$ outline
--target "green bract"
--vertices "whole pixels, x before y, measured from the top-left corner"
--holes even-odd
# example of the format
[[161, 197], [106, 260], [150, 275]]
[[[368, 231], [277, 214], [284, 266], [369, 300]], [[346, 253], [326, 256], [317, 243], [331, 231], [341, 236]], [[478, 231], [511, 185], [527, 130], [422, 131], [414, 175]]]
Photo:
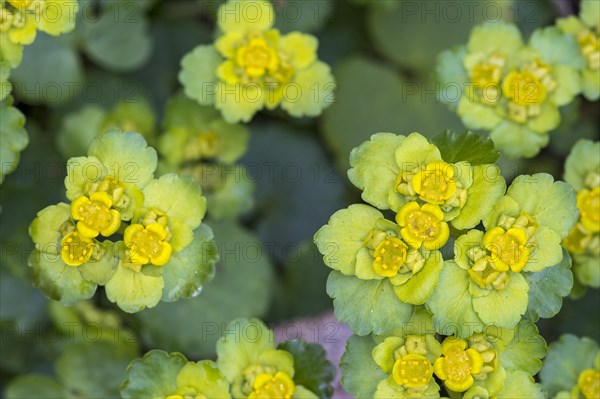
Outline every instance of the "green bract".
[[[416, 305], [423, 304], [428, 298], [437, 282], [443, 262], [440, 251], [431, 251], [424, 248], [410, 248], [402, 238], [400, 226], [385, 219], [379, 210], [366, 205], [356, 204], [334, 214], [327, 225], [321, 228], [315, 235], [315, 243], [324, 257], [325, 264], [334, 270], [330, 275], [327, 286], [328, 294], [333, 297], [337, 319], [348, 323], [355, 333], [362, 335], [372, 332], [383, 333], [393, 329], [399, 323], [406, 322], [411, 316], [414, 310], [410, 304]], [[356, 296], [357, 291], [361, 292], [360, 296]]]
[[334, 80], [328, 65], [317, 59], [318, 42], [314, 36], [294, 31], [281, 36], [279, 30], [272, 28], [274, 20], [274, 9], [269, 1], [231, 0], [220, 6], [217, 16], [219, 35], [214, 44], [198, 46], [182, 59], [179, 79], [183, 85], [186, 95], [204, 105], [212, 105], [220, 111], [227, 122], [250, 121], [256, 112], [264, 108], [273, 109], [279, 105], [292, 116], [316, 116], [333, 101]]
[[562, 31], [575, 37], [579, 45], [579, 49], [586, 62], [580, 69], [580, 74], [582, 90], [585, 97], [592, 101], [597, 100], [600, 96], [600, 49], [599, 45], [600, 39], [600, 4], [594, 0], [582, 0], [579, 18], [574, 16], [558, 19], [556, 24]]
[[29, 233], [36, 246], [29, 260], [35, 284], [48, 296], [68, 306], [93, 296], [97, 285], [105, 285], [107, 297], [126, 312], [136, 312], [155, 305], [161, 300], [168, 302], [197, 295], [203, 284], [212, 277], [214, 265], [218, 257], [214, 243], [212, 230], [201, 222], [206, 210], [206, 201], [198, 185], [189, 179], [173, 174], [167, 174], [158, 179], [153, 178], [156, 161], [156, 153], [139, 134], [112, 130], [94, 139], [86, 157], [72, 158], [67, 163], [68, 169], [65, 184], [71, 205], [63, 203], [45, 208], [31, 224]]
[[132, 362], [127, 369], [127, 376], [121, 387], [121, 394], [124, 399], [151, 398], [182, 399], [191, 398], [202, 399], [206, 398], [225, 399], [233, 398], [266, 399], [294, 398], [299, 399], [317, 399], [316, 395], [301, 384], [311, 385], [322, 397], [330, 398], [332, 389], [330, 385], [335, 373], [333, 366], [326, 360], [324, 350], [318, 345], [306, 343], [302, 341], [290, 341], [281, 345], [285, 350], [275, 348], [273, 332], [257, 319], [237, 319], [230, 322], [223, 331], [223, 335], [217, 344], [218, 358], [216, 362], [205, 360], [196, 363], [190, 362], [180, 353], [168, 353], [158, 350], [152, 350], [143, 357]]
[[1, 167], [0, 172], [0, 184], [3, 182], [5, 175], [13, 171], [19, 163], [20, 153], [28, 144], [29, 140], [27, 132], [24, 128], [25, 122], [25, 117], [18, 109], [12, 106], [12, 98], [10, 97], [0, 101], [0, 163]]
[[[527, 316], [536, 322], [539, 317], [552, 317], [559, 311], [562, 304], [561, 297], [568, 295], [572, 284], [569, 256], [563, 253], [561, 242], [577, 219], [574, 191], [567, 184], [554, 181], [551, 175], [543, 174], [523, 175], [516, 178], [503, 198], [498, 201], [484, 222], [486, 232], [472, 230], [458, 238], [455, 243], [455, 260], [446, 262], [438, 284], [427, 304], [428, 308], [433, 312], [437, 328], [455, 322], [459, 330], [472, 325], [477, 332], [482, 331], [485, 325], [492, 324], [505, 328], [513, 328], [527, 311]], [[459, 336], [464, 337], [464, 332], [456, 332]], [[535, 193], [546, 193], [542, 198]]]
[[[408, 323], [402, 324], [394, 331], [384, 336], [358, 337], [353, 335], [348, 342], [347, 349], [341, 361], [342, 383], [346, 390], [357, 397], [392, 398], [440, 398], [440, 384], [444, 385], [452, 397], [474, 398], [479, 397], [538, 398], [539, 387], [534, 384], [532, 377], [541, 367], [541, 361], [546, 351], [545, 341], [540, 337], [534, 324], [525, 320], [514, 329], [489, 328], [483, 333], [470, 332], [463, 340], [453, 336], [437, 338], [430, 314], [420, 308]], [[511, 376], [516, 373], [523, 373], [518, 379]], [[522, 395], [513, 396], [516, 391]]]
[[414, 201], [439, 205], [444, 214], [444, 220], [449, 222], [458, 229], [466, 229], [474, 227], [487, 215], [493, 205], [502, 195], [505, 189], [505, 183], [496, 166], [492, 164], [472, 165], [467, 162], [446, 163], [436, 145], [428, 142], [426, 138], [415, 132], [407, 137], [390, 133], [377, 133], [369, 140], [353, 150], [350, 156], [351, 169], [347, 173], [352, 183], [363, 191], [362, 199], [382, 210], [391, 209], [398, 212], [407, 202]]
[[593, 142], [589, 140], [580, 140], [573, 147], [565, 163], [565, 181], [573, 186], [577, 192], [577, 204], [580, 214], [578, 222], [562, 242], [573, 258], [573, 270], [578, 282], [584, 286], [588, 286], [596, 288], [600, 288], [600, 269], [598, 265], [600, 253], [600, 141]]
[[301, 385], [296, 384], [294, 380], [294, 357], [288, 351], [275, 349], [274, 334], [263, 323], [256, 319], [236, 319], [228, 324], [224, 335], [217, 344], [217, 352], [218, 356], [217, 365], [223, 374], [231, 384], [232, 396], [237, 399], [248, 398], [269, 398], [273, 399], [285, 397], [297, 398], [316, 399], [316, 395]]
[[115, 202], [114, 207], [122, 213], [124, 220], [129, 220], [133, 215], [133, 210], [142, 204], [143, 200], [142, 188], [152, 179], [157, 163], [157, 155], [155, 150], [151, 148], [140, 134], [132, 133], [122, 133], [117, 130], [112, 130], [93, 140], [89, 147], [88, 156], [70, 158], [67, 163], [67, 175], [65, 179], [66, 195], [69, 200], [74, 200], [82, 195], [89, 195], [100, 189], [109, 192]]
[[588, 399], [600, 397], [600, 351], [596, 342], [586, 337], [579, 338], [570, 334], [561, 335], [559, 340], [551, 344], [548, 349], [548, 353], [542, 369], [540, 375], [543, 386], [547, 389], [550, 398], [563, 398]]
[[87, 105], [78, 111], [66, 116], [57, 137], [57, 146], [61, 153], [66, 157], [80, 156], [86, 153], [89, 146], [95, 137], [115, 128], [131, 132], [140, 132], [148, 142], [153, 140], [155, 126], [155, 117], [147, 101], [141, 98], [136, 98], [117, 103], [109, 112], [96, 105]]
[[121, 387], [121, 396], [126, 399], [143, 398], [163, 398], [174, 399], [191, 397], [198, 398], [206, 398], [227, 399], [231, 398], [229, 391], [229, 384], [213, 361], [207, 360], [196, 362], [189, 361], [180, 353], [169, 354], [160, 350], [150, 350], [142, 359], [137, 359], [130, 364], [127, 370], [127, 376]]
[[166, 161], [160, 166], [161, 170], [175, 171], [182, 174], [194, 177], [203, 190], [208, 202], [212, 217], [216, 219], [234, 218], [252, 208], [253, 202], [252, 198], [254, 187], [245, 168], [234, 163], [247, 151], [249, 135], [248, 128], [238, 124], [229, 124], [224, 121], [218, 111], [211, 107], [200, 106], [180, 93], [171, 99], [168, 104], [163, 125], [165, 132], [159, 139], [159, 151]]
[[440, 54], [436, 70], [438, 78], [444, 87], [460, 86], [460, 99], [440, 98], [454, 107], [468, 128], [488, 130], [497, 147], [510, 157], [532, 157], [548, 144], [548, 132], [558, 126], [560, 119], [558, 107], [569, 103], [581, 90], [577, 69], [583, 66], [584, 60], [573, 37], [563, 34], [556, 26], [534, 31], [527, 46], [523, 42], [517, 26], [501, 22], [483, 24], [473, 29], [467, 45]]
[[450, 238], [449, 224], [458, 229], [473, 228], [489, 215], [494, 205], [504, 193], [506, 186], [498, 167], [493, 164], [498, 155], [489, 139], [483, 139], [472, 133], [446, 132], [433, 140], [441, 146], [438, 147], [416, 132], [407, 137], [388, 133], [377, 133], [351, 152], [349, 178], [362, 192], [362, 199], [382, 210], [392, 209], [397, 212], [394, 223], [386, 219], [380, 211], [367, 205], [356, 204], [335, 213], [327, 224], [316, 233], [314, 240], [324, 257], [325, 264], [334, 270], [330, 275], [327, 287], [328, 294], [333, 297], [336, 317], [349, 324], [354, 333], [361, 335], [372, 333], [382, 334], [409, 320], [414, 310], [413, 305], [422, 305], [428, 300], [434, 290], [444, 263], [439, 251]]

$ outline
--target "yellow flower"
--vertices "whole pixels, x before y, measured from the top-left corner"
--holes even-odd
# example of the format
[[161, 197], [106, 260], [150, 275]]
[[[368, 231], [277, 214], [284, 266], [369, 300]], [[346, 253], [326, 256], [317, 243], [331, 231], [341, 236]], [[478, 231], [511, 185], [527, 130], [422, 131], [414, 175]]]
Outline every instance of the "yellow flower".
[[63, 237], [61, 241], [61, 258], [68, 266], [79, 266], [87, 262], [90, 258], [93, 252], [94, 244], [92, 240], [83, 236], [77, 231], [73, 231]]
[[392, 373], [393, 378], [395, 382], [408, 388], [413, 388], [424, 387], [428, 385], [431, 379], [433, 372], [433, 368], [427, 357], [420, 355], [411, 353], [400, 358], [395, 362]]
[[582, 53], [585, 57], [589, 68], [593, 70], [600, 69], [600, 36], [587, 29], [581, 32], [577, 35], [577, 39]]
[[587, 369], [582, 372], [579, 376], [577, 386], [585, 398], [586, 399], [595, 399], [600, 398], [600, 371], [592, 369]]
[[586, 189], [581, 190], [577, 195], [577, 206], [580, 211], [580, 220], [584, 227], [591, 232], [600, 232], [600, 185], [590, 190]]
[[168, 236], [164, 226], [159, 223], [152, 223], [145, 226], [141, 224], [132, 224], [125, 229], [124, 236], [124, 240], [132, 266], [135, 270], [139, 271], [143, 265], [150, 263], [156, 266], [161, 266], [166, 264], [170, 259], [172, 252], [172, 247], [166, 240]]
[[442, 343], [442, 356], [435, 360], [433, 367], [436, 376], [443, 380], [447, 388], [456, 392], [463, 392], [470, 388], [474, 382], [473, 375], [480, 373], [484, 360], [481, 354], [476, 350], [471, 348], [467, 349], [467, 340], [457, 339], [448, 336]]
[[111, 208], [113, 201], [109, 195], [105, 192], [95, 192], [88, 197], [84, 196], [80, 196], [71, 203], [71, 215], [73, 219], [78, 221], [77, 225], [77, 229], [83, 237], [92, 238], [96, 237], [100, 234], [107, 237], [115, 233], [120, 226], [121, 220], [120, 213], [116, 210]]
[[250, 121], [254, 114], [264, 108], [273, 109], [279, 106], [293, 116], [317, 116], [331, 101], [335, 83], [329, 67], [317, 59], [318, 40], [314, 36], [298, 32], [283, 34], [273, 27], [275, 11], [270, 1], [230, 0], [220, 6], [218, 14], [218, 24], [220, 35], [213, 45], [197, 47], [182, 59], [182, 70], [179, 77], [184, 86], [186, 95], [205, 105], [213, 105], [220, 111], [227, 122]]
[[450, 198], [455, 194], [457, 187], [454, 177], [454, 170], [451, 165], [442, 161], [436, 161], [428, 163], [426, 168], [417, 172], [412, 179], [412, 186], [421, 199], [432, 204], [443, 204], [446, 200]]
[[373, 267], [376, 273], [379, 275], [387, 277], [394, 277], [407, 260], [407, 245], [399, 239], [394, 237], [388, 237], [381, 241], [375, 249], [374, 256]]
[[526, 65], [521, 71], [513, 70], [507, 75], [502, 84], [502, 90], [505, 97], [509, 100], [508, 107], [508, 114], [509, 118], [518, 123], [526, 123], [529, 118], [538, 116], [541, 112], [541, 107], [544, 102], [550, 93], [555, 89], [557, 84], [552, 75], [550, 66], [538, 59]]
[[405, 204], [399, 211], [396, 217], [397, 223], [402, 227], [401, 234], [404, 240], [413, 248], [420, 248], [422, 244], [427, 250], [433, 250], [438, 249], [446, 243], [449, 237], [449, 228], [447, 223], [443, 221], [444, 215], [439, 206], [432, 204], [425, 204], [421, 206], [416, 202], [412, 201]]
[[530, 251], [527, 245], [528, 238], [526, 230], [520, 227], [514, 227], [505, 231], [502, 227], [495, 227], [486, 232], [483, 238], [483, 245], [491, 254], [489, 258], [493, 264], [496, 270], [503, 272], [510, 268], [513, 272], [520, 272], [525, 266], [529, 259]]
[[11, 42], [17, 44], [31, 44], [34, 40], [36, 36], [36, 30], [40, 30], [54, 36], [71, 31], [74, 27], [74, 22], [78, 4], [76, 0], [12, 0], [4, 1], [0, 2], [0, 32], [6, 32]]
[[274, 374], [266, 373], [257, 374], [252, 384], [253, 390], [248, 397], [250, 399], [290, 399], [295, 391], [295, 385], [293, 381], [287, 373], [280, 371]]

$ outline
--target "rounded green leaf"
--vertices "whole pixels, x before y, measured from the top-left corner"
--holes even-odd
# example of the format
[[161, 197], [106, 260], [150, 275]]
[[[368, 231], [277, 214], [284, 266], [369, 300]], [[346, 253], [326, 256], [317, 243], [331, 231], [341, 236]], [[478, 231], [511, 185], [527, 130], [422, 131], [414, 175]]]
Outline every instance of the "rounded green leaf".
[[107, 240], [98, 245], [103, 254], [101, 258], [97, 260], [92, 260], [84, 264], [79, 267], [82, 277], [86, 280], [99, 285], [105, 285], [112, 277], [119, 263], [119, 258], [116, 252], [117, 248], [113, 242]]
[[565, 162], [564, 180], [573, 186], [575, 190], [580, 190], [585, 187], [585, 180], [589, 172], [594, 172], [600, 174], [600, 145], [600, 141], [594, 141], [583, 139], [576, 142], [572, 149]]
[[175, 393], [177, 389], [176, 379], [178, 374], [187, 362], [187, 360], [181, 353], [168, 353], [161, 350], [151, 350], [142, 357], [131, 362], [127, 369], [126, 377], [121, 386], [121, 396], [125, 399], [152, 398], [159, 397], [166, 397]]
[[57, 146], [62, 155], [68, 158], [86, 155], [89, 146], [93, 140], [100, 132], [106, 113], [103, 109], [95, 105], [88, 105], [77, 112], [68, 115], [64, 117], [61, 128], [58, 133], [57, 138]]
[[204, 360], [196, 363], [192, 362], [188, 362], [180, 371], [177, 376], [177, 386], [180, 388], [194, 388], [196, 392], [209, 398], [230, 399], [229, 384], [218, 368], [215, 362], [208, 360]]
[[540, 52], [542, 60], [547, 63], [553, 65], [559, 65], [570, 66], [577, 69], [581, 69], [585, 67], [586, 61], [580, 51], [578, 43], [574, 36], [562, 33], [558, 27], [554, 26], [544, 28], [535, 30], [532, 34], [529, 40], [529, 45], [536, 50]]
[[186, 95], [204, 105], [210, 105], [214, 103], [218, 87], [218, 82], [216, 74], [216, 70], [223, 60], [219, 54], [213, 46], [203, 45], [195, 48], [181, 59], [181, 69], [179, 73], [179, 80], [183, 87]]
[[79, 343], [69, 346], [62, 352], [55, 365], [55, 370], [59, 380], [63, 383], [65, 387], [83, 397], [92, 398], [110, 398], [119, 396], [119, 388], [128, 365], [137, 355], [136, 351], [132, 346], [106, 341]]
[[347, 208], [338, 211], [331, 216], [329, 223], [317, 231], [314, 238], [315, 243], [324, 257], [324, 261], [326, 265], [335, 270], [339, 270], [343, 275], [355, 275], [357, 268], [357, 258], [361, 252], [366, 251], [365, 240], [372, 229], [375, 228], [377, 221], [384, 217], [378, 210], [367, 205], [359, 204], [353, 204]]
[[5, 394], [7, 399], [28, 399], [37, 398], [41, 399], [72, 398], [69, 392], [58, 382], [54, 379], [50, 377], [42, 375], [31, 374], [18, 377], [12, 381], [10, 383], [6, 388]]
[[523, 273], [524, 276], [530, 288], [529, 293], [529, 303], [526, 316], [531, 320], [535, 322], [540, 318], [549, 318], [555, 316], [560, 310], [562, 306], [562, 298], [570, 294], [573, 284], [573, 275], [570, 269], [571, 263], [571, 258], [567, 252], [563, 249], [563, 257], [561, 262], [553, 266], [548, 267], [541, 271], [532, 273]]
[[472, 293], [481, 291], [471, 281], [471, 288], [476, 288], [475, 290], [471, 289], [470, 291], [473, 296], [473, 308], [485, 325], [496, 325], [505, 328], [511, 328], [517, 325], [521, 318], [526, 312], [528, 304], [528, 298], [529, 287], [526, 279], [520, 273], [511, 273], [509, 282], [503, 291], [491, 290], [487, 293], [481, 296]]
[[133, 1], [127, 0], [120, 2], [106, 2], [100, 3], [101, 10], [98, 17], [94, 19], [84, 18], [79, 19], [81, 35], [81, 42], [84, 52], [95, 62], [103, 67], [116, 72], [130, 71], [138, 68], [149, 58], [152, 46], [147, 20], [140, 7]]
[[393, 189], [400, 170], [396, 162], [395, 153], [395, 149], [401, 145], [405, 138], [405, 136], [388, 133], [375, 133], [371, 138], [352, 150], [350, 154], [350, 164], [351, 168], [348, 171], [348, 177], [353, 184], [362, 191], [361, 196], [363, 200], [382, 210], [389, 209], [388, 197]]
[[510, 158], [531, 158], [538, 154], [541, 148], [545, 147], [549, 141], [549, 136], [546, 134], [538, 134], [525, 125], [517, 124], [504, 120], [490, 132], [490, 136], [493, 140], [496, 147], [506, 156]]
[[149, 146], [144, 138], [141, 134], [132, 132], [122, 132], [116, 129], [108, 132], [96, 138], [91, 144], [88, 151], [88, 156], [91, 158], [96, 157], [108, 170], [110, 175], [123, 183], [134, 185], [142, 189], [152, 178], [157, 165], [157, 155], [155, 150]]
[[497, 399], [512, 399], [516, 398], [523, 399], [539, 399], [547, 397], [546, 393], [540, 384], [535, 383], [535, 381], [532, 376], [525, 372], [520, 370], [518, 370], [508, 374], [504, 385], [504, 389], [497, 395]]
[[191, 244], [180, 252], [173, 255], [169, 261], [164, 267], [163, 272], [164, 283], [163, 294], [161, 300], [167, 302], [175, 301], [181, 298], [186, 298], [197, 296], [202, 290], [204, 285], [211, 280], [214, 275], [214, 266], [218, 258], [218, 254], [216, 245], [213, 240], [213, 233], [210, 227], [204, 224], [196, 229], [194, 233], [194, 239]]
[[576, 386], [579, 375], [584, 369], [593, 368], [599, 352], [598, 344], [592, 339], [585, 337], [580, 338], [570, 334], [563, 334], [559, 340], [550, 344], [548, 349], [548, 353], [540, 373], [541, 382], [552, 398], [558, 391], [569, 390]]
[[473, 167], [473, 183], [467, 190], [467, 200], [457, 217], [450, 222], [456, 229], [463, 229], [472, 228], [479, 224], [481, 220], [485, 218], [505, 192], [506, 188], [506, 183], [501, 174], [500, 168], [493, 164], [486, 164]]
[[237, 319], [232, 321], [228, 324], [224, 334], [218, 342], [216, 347], [218, 358], [217, 363], [220, 370], [227, 378], [231, 382], [241, 375], [243, 370], [248, 366], [259, 362], [261, 356], [264, 352], [274, 350], [275, 346], [274, 335], [259, 319]]
[[353, 276], [346, 276], [337, 271], [331, 271], [327, 283], [327, 292], [334, 300], [334, 306], [335, 316], [338, 321], [348, 324], [353, 332], [358, 335], [366, 335], [370, 333], [383, 334], [397, 328], [408, 321], [414, 312], [414, 306], [401, 302], [396, 296], [392, 286], [388, 279], [380, 280], [362, 280]]
[[389, 377], [378, 366], [373, 359], [372, 354], [375, 344], [371, 336], [360, 336], [352, 335], [346, 343], [346, 350], [340, 362], [340, 366], [342, 374], [342, 384], [345, 390], [357, 398], [373, 398], [379, 382]]
[[55, 255], [50, 253], [34, 250], [29, 257], [29, 265], [32, 269], [32, 278], [33, 284], [41, 290], [48, 298], [60, 301], [63, 305], [68, 306], [72, 305], [80, 301], [91, 298], [95, 293], [97, 285], [84, 279], [77, 267], [69, 266], [63, 262], [60, 255]]
[[[306, 116], [313, 117], [320, 115], [323, 110], [335, 102], [334, 91], [336, 87], [335, 80], [328, 64], [320, 61], [316, 61], [307, 68], [298, 70], [295, 74], [293, 79], [286, 88], [285, 93], [281, 103], [281, 108], [288, 112], [291, 116], [298, 117]], [[288, 88], [293, 87], [298, 93], [292, 96], [293, 91]]]
[[425, 264], [422, 269], [411, 277], [404, 283], [400, 285], [394, 286], [394, 291], [397, 297], [403, 302], [415, 305], [421, 305], [425, 303], [431, 295], [439, 279], [439, 275], [444, 265], [444, 261], [442, 255], [439, 251], [433, 251], [427, 255]]
[[16, 108], [11, 106], [11, 99], [0, 101], [0, 163], [1, 167], [0, 172], [0, 184], [3, 182], [5, 175], [13, 171], [18, 165], [20, 157], [20, 153], [29, 143], [27, 132], [24, 128], [25, 122], [25, 116]]
[[138, 312], [146, 308], [151, 308], [157, 305], [161, 298], [164, 285], [163, 277], [159, 273], [154, 265], [148, 265], [143, 267], [141, 271], [137, 272], [120, 264], [110, 280], [106, 284], [105, 288], [107, 297], [111, 302], [115, 303], [124, 311], [128, 313], [133, 313]]
[[534, 376], [542, 368], [542, 361], [547, 351], [546, 342], [543, 337], [539, 335], [538, 329], [534, 323], [523, 319], [517, 326], [512, 340], [500, 354], [500, 362], [503, 367], [510, 371], [522, 370]]
[[[53, 106], [71, 101], [76, 93], [83, 87], [83, 71], [80, 59], [73, 47], [71, 41], [73, 36], [55, 37], [39, 32], [33, 44], [24, 47], [23, 61], [11, 74], [14, 90], [20, 99], [30, 104], [47, 104]], [[53, 65], [49, 69], [48, 65]]]
[[460, 338], [464, 338], [468, 337], [474, 333], [483, 331], [484, 324], [475, 311], [473, 305], [473, 299], [469, 291], [471, 280], [467, 272], [456, 265], [455, 261], [446, 261], [444, 267], [441, 272], [438, 283], [431, 296], [426, 304], [427, 309], [433, 313], [433, 319], [436, 331], [441, 334], [446, 335], [454, 335]]

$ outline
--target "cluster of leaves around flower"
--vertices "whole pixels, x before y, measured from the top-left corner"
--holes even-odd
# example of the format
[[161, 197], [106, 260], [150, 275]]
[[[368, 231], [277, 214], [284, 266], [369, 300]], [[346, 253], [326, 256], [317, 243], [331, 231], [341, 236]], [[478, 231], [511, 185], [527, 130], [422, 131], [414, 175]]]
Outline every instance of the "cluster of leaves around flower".
[[[561, 243], [568, 237], [591, 253], [590, 257], [597, 260], [598, 205], [597, 178], [600, 174], [599, 143], [580, 142], [567, 164], [568, 178], [581, 188], [578, 202], [573, 187], [546, 174], [519, 175], [508, 188], [495, 162], [499, 156], [491, 140], [469, 132], [461, 133], [445, 132], [430, 141], [416, 132], [406, 136], [380, 132], [351, 152], [348, 176], [351, 182], [362, 191], [362, 199], [369, 204], [355, 204], [337, 212], [315, 235], [315, 242], [331, 271], [327, 284], [327, 293], [333, 298], [336, 318], [348, 324], [356, 336], [350, 341], [343, 365], [345, 389], [359, 397], [438, 397], [440, 389], [432, 375], [438, 376], [449, 392], [465, 392], [464, 397], [510, 397], [518, 391], [520, 397], [539, 397], [541, 387], [534, 385], [532, 377], [539, 370], [546, 348], [533, 323], [540, 318], [552, 317], [561, 309], [563, 297], [569, 294], [573, 285], [571, 258]], [[523, 340], [523, 329], [535, 331], [535, 340]], [[365, 377], [362, 365], [369, 361], [373, 375]], [[394, 222], [387, 219], [390, 210], [395, 212]], [[581, 228], [588, 234], [582, 239]], [[584, 158], [581, 151], [590, 151]]]
[[534, 157], [549, 141], [549, 132], [558, 126], [561, 118], [558, 107], [571, 103], [580, 92], [590, 101], [598, 100], [600, 92], [600, 2], [593, 0], [582, 0], [580, 17], [571, 16], [558, 20], [555, 26], [537, 29], [525, 45], [517, 25], [499, 22], [483, 24], [474, 28], [467, 44], [441, 53], [438, 58], [436, 71], [440, 86], [439, 98], [458, 112], [466, 128], [488, 130], [497, 147], [510, 157]]
[[236, 319], [228, 324], [223, 336], [217, 343], [217, 360], [188, 361], [182, 354], [153, 350], [145, 354], [143, 358], [133, 361], [128, 368], [126, 378], [121, 387], [121, 394], [124, 399], [161, 397], [170, 399], [195, 398], [262, 398], [266, 399], [295, 398], [330, 398], [333, 390], [330, 385], [335, 375], [335, 368], [326, 360], [324, 350], [318, 345], [295, 341], [286, 342], [276, 347], [273, 332], [257, 319]]
[[157, 134], [155, 113], [143, 97], [138, 97], [118, 103], [109, 111], [95, 105], [88, 105], [66, 116], [57, 135], [57, 145], [62, 154], [67, 158], [85, 153], [92, 140], [112, 128], [141, 133], [147, 141], [155, 146], [161, 156], [157, 168], [158, 174], [173, 173], [194, 178], [201, 187], [207, 202], [207, 211], [212, 220], [233, 220], [253, 207], [254, 184], [246, 168], [236, 162], [244, 155], [248, 148], [249, 132], [244, 125], [226, 123], [214, 107], [202, 106], [178, 92], [167, 101], [160, 130], [162, 134]]
[[296, 31], [281, 35], [279, 30], [273, 27], [275, 20], [275, 11], [270, 1], [240, 0], [230, 0], [219, 7], [217, 18], [218, 36], [213, 45], [199, 45], [182, 59], [179, 77], [187, 96], [194, 99], [203, 105], [213, 106], [220, 110], [226, 122], [250, 121], [256, 112], [266, 108], [272, 110], [279, 106], [294, 117], [319, 115], [325, 107], [332, 103], [335, 82], [328, 65], [317, 59], [318, 40], [314, 36]]
[[186, 178], [170, 173], [154, 178], [157, 162], [157, 154], [138, 133], [111, 130], [92, 140], [86, 157], [73, 157], [67, 163], [66, 196], [71, 202], [49, 206], [41, 211], [30, 226], [29, 233], [36, 246], [29, 259], [34, 284], [48, 297], [59, 301], [66, 306], [93, 297], [98, 285], [105, 286], [107, 298], [128, 313], [155, 306], [159, 301], [170, 301], [197, 295], [203, 284], [212, 278], [218, 256], [210, 227], [201, 223], [206, 209], [206, 200], [199, 185], [191, 178]]

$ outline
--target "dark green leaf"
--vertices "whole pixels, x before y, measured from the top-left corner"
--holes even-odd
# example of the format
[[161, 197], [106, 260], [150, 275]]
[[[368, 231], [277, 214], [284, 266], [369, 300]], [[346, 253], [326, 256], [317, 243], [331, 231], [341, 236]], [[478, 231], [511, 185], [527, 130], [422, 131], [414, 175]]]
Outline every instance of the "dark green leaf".
[[571, 258], [567, 252], [563, 248], [563, 258], [561, 262], [554, 266], [546, 268], [539, 272], [527, 273], [523, 273], [530, 287], [529, 294], [529, 302], [527, 311], [525, 317], [535, 322], [540, 318], [549, 318], [555, 316], [560, 310], [562, 306], [563, 298], [569, 294], [573, 285], [573, 276], [570, 269], [571, 263]]
[[472, 132], [468, 131], [458, 133], [450, 130], [448, 130], [436, 136], [431, 140], [439, 149], [444, 161], [451, 163], [466, 161], [472, 165], [489, 164], [496, 162], [499, 158], [500, 154], [494, 147], [493, 141], [487, 136], [482, 136]]
[[333, 391], [333, 386], [331, 385], [336, 373], [336, 368], [327, 360], [325, 351], [320, 345], [308, 343], [300, 340], [295, 340], [280, 344], [277, 348], [290, 352], [294, 358], [294, 381], [297, 385], [301, 385], [317, 395], [320, 398], [331, 398]]
[[362, 337], [354, 335], [348, 341], [346, 345], [346, 351], [341, 359], [340, 366], [342, 373], [342, 384], [345, 390], [357, 398], [373, 398], [379, 382], [389, 377], [378, 366], [373, 359], [372, 354], [375, 344], [371, 336]]

